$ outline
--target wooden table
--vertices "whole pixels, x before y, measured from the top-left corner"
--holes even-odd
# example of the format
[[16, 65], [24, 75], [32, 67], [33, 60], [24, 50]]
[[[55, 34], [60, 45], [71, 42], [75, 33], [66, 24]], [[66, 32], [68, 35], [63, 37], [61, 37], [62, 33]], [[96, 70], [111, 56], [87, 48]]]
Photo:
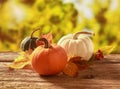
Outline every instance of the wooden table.
[[79, 73], [78, 77], [72, 78], [65, 75], [59, 75], [48, 77], [42, 77], [38, 75], [38, 74], [31, 70], [23, 69], [11, 71], [9, 70], [7, 65], [11, 63], [16, 56], [18, 56], [18, 53], [14, 52], [0, 52], [0, 89], [120, 89], [120, 54], [113, 54], [106, 56], [104, 60], [99, 61], [92, 65], [88, 69], [81, 71], [79, 71]]

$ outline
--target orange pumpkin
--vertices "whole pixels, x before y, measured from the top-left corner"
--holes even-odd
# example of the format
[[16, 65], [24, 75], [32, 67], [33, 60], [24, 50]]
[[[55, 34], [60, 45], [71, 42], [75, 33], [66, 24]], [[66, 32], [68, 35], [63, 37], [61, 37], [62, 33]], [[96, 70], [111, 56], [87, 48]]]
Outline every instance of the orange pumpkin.
[[52, 75], [60, 73], [62, 70], [63, 72], [63, 70], [67, 63], [67, 55], [64, 49], [61, 47], [57, 45], [50, 45], [46, 39], [45, 38], [41, 38], [37, 40], [42, 41], [43, 41], [45, 45], [43, 46], [45, 47], [39, 46], [34, 50], [32, 56], [33, 54], [32, 59], [32, 66], [35, 71], [41, 75]]

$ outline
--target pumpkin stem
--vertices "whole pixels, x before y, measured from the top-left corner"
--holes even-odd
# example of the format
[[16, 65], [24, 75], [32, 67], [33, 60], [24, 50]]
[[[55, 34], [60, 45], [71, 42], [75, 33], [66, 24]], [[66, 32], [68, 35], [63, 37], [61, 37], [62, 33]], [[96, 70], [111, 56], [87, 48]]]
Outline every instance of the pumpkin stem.
[[41, 30], [42, 27], [38, 26], [40, 27], [35, 28], [32, 32], [31, 34], [31, 38], [32, 38], [34, 33], [39, 30]]
[[43, 41], [45, 45], [44, 48], [51, 48], [52, 47], [49, 43], [46, 38], [38, 38], [37, 41]]
[[85, 34], [92, 35], [96, 35], [92, 32], [88, 32], [84, 31], [82, 32], [78, 32], [73, 35], [73, 39], [77, 39], [77, 37], [81, 34]]

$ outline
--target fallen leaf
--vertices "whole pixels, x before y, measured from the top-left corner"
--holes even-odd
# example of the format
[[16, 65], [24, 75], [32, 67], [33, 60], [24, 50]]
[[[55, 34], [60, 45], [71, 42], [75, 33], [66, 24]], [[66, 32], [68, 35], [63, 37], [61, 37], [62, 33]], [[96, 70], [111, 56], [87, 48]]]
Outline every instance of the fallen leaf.
[[99, 49], [103, 52], [103, 55], [107, 55], [111, 53], [114, 49], [116, 46], [114, 45], [110, 45], [112, 46], [105, 46]]
[[[44, 35], [39, 36], [41, 37], [39, 38], [46, 38], [50, 44], [51, 42], [52, 44], [52, 32], [49, 33]], [[38, 41], [36, 42], [37, 46], [42, 45], [44, 45], [44, 42], [40, 41]]]
[[45, 38], [49, 41], [48, 42], [52, 43], [52, 37], [53, 39], [52, 35], [52, 32], [49, 33], [41, 36], [41, 38]]
[[76, 64], [71, 62], [68, 62], [68, 63], [65, 68], [64, 67], [63, 73], [71, 77], [76, 77], [78, 74], [78, 68]]
[[13, 63], [9, 65], [9, 68], [12, 69], [21, 69], [28, 65], [32, 64], [31, 63], [30, 55], [24, 52], [22, 52], [18, 57], [14, 59]]
[[75, 63], [77, 66], [79, 70], [83, 70], [89, 67], [89, 62], [84, 60], [81, 60], [81, 57], [77, 56], [78, 57], [73, 57], [69, 59], [69, 62]]
[[81, 57], [77, 56], [78, 57], [73, 57], [69, 59], [69, 62], [80, 62], [81, 61]]
[[79, 70], [83, 70], [87, 69], [90, 65], [89, 62], [85, 61], [80, 61], [82, 62], [75, 62], [75, 63], [77, 66]]

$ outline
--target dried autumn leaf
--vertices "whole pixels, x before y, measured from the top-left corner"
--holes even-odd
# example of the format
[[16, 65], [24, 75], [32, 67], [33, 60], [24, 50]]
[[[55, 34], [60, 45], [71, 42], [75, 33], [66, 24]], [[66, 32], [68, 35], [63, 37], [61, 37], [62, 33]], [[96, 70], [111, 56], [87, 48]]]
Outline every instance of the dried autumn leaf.
[[48, 42], [52, 43], [52, 37], [53, 39], [52, 35], [52, 32], [49, 33], [41, 36], [41, 38], [45, 38], [49, 41]]
[[[52, 44], [52, 32], [49, 33], [44, 35], [41, 35], [40, 39], [41, 38], [46, 38], [50, 44], [51, 42]], [[37, 46], [42, 45], [44, 45], [44, 42], [40, 41], [37, 41], [36, 45], [37, 43]]]
[[105, 55], [109, 54], [113, 51], [116, 46], [114, 45], [110, 45], [112, 46], [105, 46], [100, 49], [103, 53]]
[[65, 68], [64, 67], [63, 73], [71, 77], [76, 77], [78, 74], [78, 68], [76, 64], [71, 62], [68, 62], [68, 63]]
[[73, 57], [69, 59], [69, 62], [80, 62], [81, 61], [81, 57], [77, 56], [78, 57]]
[[90, 65], [88, 61], [81, 60], [83, 61], [79, 62], [75, 62], [75, 63], [79, 69], [80, 70], [84, 70], [90, 66], [88, 65]]
[[28, 65], [30, 65], [31, 61], [30, 59], [30, 55], [26, 54], [28, 53], [23, 52], [16, 58], [15, 58], [14, 62], [8, 67], [11, 69], [21, 69]]
[[81, 60], [81, 57], [77, 56], [78, 57], [73, 57], [69, 59], [69, 61], [75, 63], [77, 66], [79, 70], [83, 70], [89, 67], [89, 62], [84, 60]]

